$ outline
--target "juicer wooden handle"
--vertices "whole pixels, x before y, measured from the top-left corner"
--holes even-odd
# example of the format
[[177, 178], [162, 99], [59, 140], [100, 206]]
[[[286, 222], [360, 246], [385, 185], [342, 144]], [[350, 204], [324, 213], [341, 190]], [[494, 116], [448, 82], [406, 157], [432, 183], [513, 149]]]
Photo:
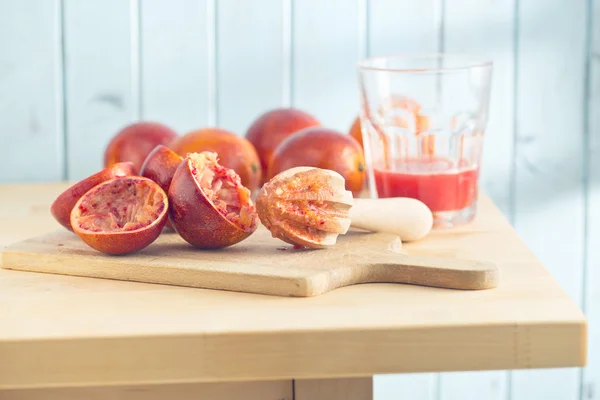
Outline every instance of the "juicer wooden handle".
[[432, 228], [433, 222], [433, 217], [431, 212], [425, 204], [418, 200], [410, 198], [399, 198], [367, 199], [357, 198], [354, 205], [350, 209], [351, 226], [357, 228], [367, 230], [373, 232], [382, 232], [395, 234], [399, 236], [402, 241], [413, 241], [421, 239], [427, 235]]

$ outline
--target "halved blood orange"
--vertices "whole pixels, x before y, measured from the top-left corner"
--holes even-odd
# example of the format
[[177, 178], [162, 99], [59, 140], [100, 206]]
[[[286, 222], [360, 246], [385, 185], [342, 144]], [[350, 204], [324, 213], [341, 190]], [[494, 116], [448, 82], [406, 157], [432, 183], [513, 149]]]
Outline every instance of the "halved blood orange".
[[260, 220], [271, 233], [273, 237], [294, 245], [317, 248], [335, 245], [338, 235], [346, 233], [350, 226], [349, 210], [353, 204], [352, 192], [345, 190], [345, 183], [343, 177], [338, 173], [331, 170], [309, 167], [295, 167], [282, 172], [277, 175], [262, 187], [256, 200], [258, 213]]
[[73, 230], [70, 221], [70, 215], [73, 208], [79, 199], [88, 191], [102, 182], [118, 177], [134, 175], [135, 171], [134, 166], [132, 162], [121, 162], [105, 169], [82, 180], [70, 187], [58, 196], [51, 206], [51, 213], [56, 220], [63, 226], [69, 230]]
[[152, 243], [160, 234], [167, 220], [168, 204], [167, 194], [152, 180], [142, 177], [133, 177], [116, 178], [102, 183], [91, 189], [80, 198], [71, 212], [70, 221], [75, 233], [89, 246], [101, 252], [115, 255], [131, 253], [143, 249]]
[[240, 178], [232, 169], [225, 168], [219, 164], [217, 154], [212, 152], [203, 152], [199, 153], [189, 153], [176, 170], [169, 191], [169, 199], [171, 206], [169, 212], [169, 218], [173, 227], [184, 240], [196, 247], [209, 249], [226, 247], [237, 243], [245, 239], [255, 231], [258, 225], [258, 218], [255, 207], [251, 199], [251, 191], [242, 185]]

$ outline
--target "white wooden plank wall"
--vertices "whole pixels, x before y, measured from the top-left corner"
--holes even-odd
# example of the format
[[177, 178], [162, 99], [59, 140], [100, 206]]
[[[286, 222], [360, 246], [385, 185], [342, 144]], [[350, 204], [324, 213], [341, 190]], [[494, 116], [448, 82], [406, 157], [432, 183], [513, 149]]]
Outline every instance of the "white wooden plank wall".
[[58, 2], [45, 0], [14, 1], [0, 0], [0, 146], [5, 150], [0, 158], [0, 181], [13, 182], [25, 180], [34, 181], [50, 181], [59, 180], [64, 177], [64, 146], [62, 104], [62, 80], [61, 19]]
[[170, 126], [181, 134], [212, 123], [210, 114], [215, 112], [210, 107], [214, 94], [211, 72], [212, 68], [209, 40], [212, 32], [210, 31], [213, 15], [209, 15], [208, 0], [172, 0], [168, 2], [161, 0], [142, 0], [139, 11], [141, 52], [140, 68], [141, 92], [140, 111], [142, 119], [159, 121]]
[[217, 125], [243, 135], [250, 122], [260, 113], [274, 107], [293, 105], [312, 113], [327, 126], [346, 132], [357, 112], [355, 61], [363, 57], [403, 52], [476, 52], [495, 60], [490, 119], [486, 139], [482, 183], [525, 240], [589, 317], [589, 365], [585, 370], [567, 369], [506, 372], [502, 371], [376, 376], [374, 391], [376, 400], [600, 399], [600, 143], [600, 0], [433, 0], [417, 2], [406, 0], [175, 0], [168, 2], [157, 0], [0, 0], [0, 141], [5, 151], [0, 160], [0, 182], [72, 180], [84, 177], [101, 167], [104, 145], [122, 125], [139, 119], [158, 120], [181, 132]]
[[217, 0], [216, 5], [217, 45], [217, 118], [216, 123], [221, 127], [243, 136], [252, 120], [265, 110], [282, 105], [285, 86], [289, 86], [289, 82], [284, 82], [283, 76], [284, 56], [283, 58], [284, 41], [288, 40], [283, 22], [285, 0], [254, 0], [250, 1], [228, 0]]
[[[514, 223], [519, 233], [577, 304], [582, 302], [585, 232], [585, 198], [583, 177], [584, 135], [586, 36], [586, 2], [555, 0], [520, 0], [518, 4], [516, 127], [516, 141], [515, 145], [516, 173]], [[579, 398], [580, 372], [576, 369], [517, 371], [512, 376], [512, 400], [529, 400], [533, 398], [569, 400]]]
[[584, 285], [584, 307], [589, 320], [588, 331], [589, 348], [588, 353], [588, 367], [584, 369], [581, 399], [600, 399], [600, 393], [600, 231], [600, 1], [594, 1], [592, 9], [588, 13], [593, 22], [591, 31], [588, 37], [592, 55], [589, 60], [588, 106], [587, 110], [587, 136], [584, 142], [584, 155], [587, 190], [587, 224], [585, 278]]
[[363, 29], [366, 10], [363, 2], [343, 0], [302, 0], [293, 3], [293, 11], [292, 84], [293, 90], [292, 105], [310, 113], [320, 120], [323, 125], [342, 130], [346, 133], [357, 114], [359, 99], [357, 94], [356, 65], [357, 61], [364, 56], [365, 49], [363, 43], [364, 33]]
[[66, 131], [68, 178], [74, 180], [81, 179], [101, 169], [104, 149], [111, 137], [125, 124], [138, 118], [135, 102], [140, 100], [132, 79], [137, 73], [137, 46], [132, 46], [132, 32], [137, 37], [138, 32], [133, 32], [132, 17], [137, 18], [137, 11], [132, 7], [133, 2], [118, 0], [92, 1], [64, 0], [64, 19], [66, 63], [65, 67], [66, 97]]

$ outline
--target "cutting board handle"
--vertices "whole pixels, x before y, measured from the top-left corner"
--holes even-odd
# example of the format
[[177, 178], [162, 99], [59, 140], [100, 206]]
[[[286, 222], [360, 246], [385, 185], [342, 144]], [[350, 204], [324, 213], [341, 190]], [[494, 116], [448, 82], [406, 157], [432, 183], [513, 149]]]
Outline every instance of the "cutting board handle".
[[388, 258], [389, 262], [380, 262], [377, 267], [379, 278], [385, 281], [453, 289], [476, 290], [488, 289], [497, 287], [499, 279], [499, 270], [494, 263], [481, 261], [450, 258], [441, 258], [425, 256], [407, 255], [398, 254], [395, 258]]
[[[399, 254], [378, 258], [372, 262], [358, 267], [359, 271], [354, 271], [349, 276], [353, 281], [346, 284], [367, 283], [401, 283], [443, 288], [466, 290], [479, 290], [497, 288], [500, 277], [498, 267], [493, 263], [482, 261]], [[342, 286], [346, 286], [343, 282], [338, 282]]]

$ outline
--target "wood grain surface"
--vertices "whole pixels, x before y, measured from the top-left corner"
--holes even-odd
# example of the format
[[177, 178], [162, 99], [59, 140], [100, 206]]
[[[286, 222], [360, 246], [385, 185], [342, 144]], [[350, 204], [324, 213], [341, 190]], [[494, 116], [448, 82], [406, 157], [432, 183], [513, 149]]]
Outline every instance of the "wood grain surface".
[[[450, 230], [436, 230], [425, 240], [404, 245], [410, 254], [493, 260], [502, 271], [502, 283], [494, 290], [462, 291], [400, 284], [365, 284], [342, 288], [312, 298], [293, 298], [26, 272], [0, 269], [0, 389], [33, 387], [127, 385], [158, 383], [337, 378], [361, 377], [389, 373], [508, 369], [581, 366], [586, 365], [587, 327], [584, 315], [519, 238], [496, 207], [484, 195], [479, 203], [479, 215], [472, 224]], [[0, 195], [6, 207], [0, 210], [0, 244], [4, 245], [57, 229], [48, 211], [50, 203], [66, 185], [0, 185]]]
[[296, 380], [294, 383], [294, 400], [314, 400], [318, 399], [329, 400], [373, 400], [373, 379], [369, 377], [367, 378], [339, 379], [322, 379]]
[[[53, 388], [32, 389], [0, 390], [0, 399], [5, 400], [137, 400], [163, 400], [167, 399], [180, 400], [295, 400], [293, 380], [283, 380], [281, 381], [233, 382], [219, 383], [192, 383], [157, 385], [113, 386], [85, 387]], [[334, 400], [327, 397], [314, 397], [310, 400]]]
[[319, 295], [337, 288], [360, 283], [405, 283], [447, 288], [477, 290], [497, 287], [499, 272], [495, 264], [481, 261], [402, 255], [402, 244], [395, 235], [353, 231], [339, 237], [337, 245], [324, 249], [295, 249], [290, 245], [271, 237], [271, 233], [261, 226], [250, 238], [232, 247], [210, 251], [195, 249], [173, 232], [162, 234], [158, 240], [142, 251], [125, 256], [109, 256], [98, 252], [87, 246], [74, 233], [62, 230], [14, 244], [1, 253], [3, 268], [70, 275], [236, 291], [274, 295], [303, 297]]

